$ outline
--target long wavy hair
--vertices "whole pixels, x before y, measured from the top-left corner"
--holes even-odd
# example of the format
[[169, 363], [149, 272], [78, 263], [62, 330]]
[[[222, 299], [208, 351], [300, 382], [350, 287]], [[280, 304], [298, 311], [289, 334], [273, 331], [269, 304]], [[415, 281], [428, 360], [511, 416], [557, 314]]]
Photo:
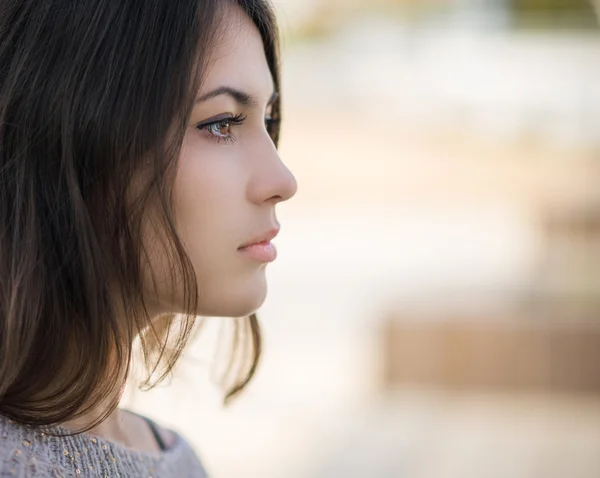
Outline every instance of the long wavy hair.
[[[131, 365], [133, 344], [138, 337], [148, 374], [144, 384], [148, 389], [166, 377], [181, 354], [197, 320], [198, 286], [192, 265], [176, 230], [172, 202], [172, 186], [181, 146], [196, 93], [207, 70], [227, 5], [239, 5], [259, 28], [275, 87], [279, 91], [278, 38], [274, 15], [266, 0], [154, 0], [146, 2], [135, 0], [0, 0], [0, 413], [22, 423], [41, 426], [59, 424], [83, 415], [108, 399], [111, 406], [88, 429], [103, 421], [118, 404]], [[142, 221], [150, 204], [157, 209], [166, 238], [165, 250], [173, 277], [179, 278], [183, 287], [183, 314], [170, 315], [151, 323], [142, 292], [142, 269], [149, 255], [142, 241]], [[261, 353], [261, 335], [256, 315], [234, 319], [233, 351], [225, 402], [242, 390], [254, 374]], [[273, 104], [272, 140], [279, 141], [280, 101]]]

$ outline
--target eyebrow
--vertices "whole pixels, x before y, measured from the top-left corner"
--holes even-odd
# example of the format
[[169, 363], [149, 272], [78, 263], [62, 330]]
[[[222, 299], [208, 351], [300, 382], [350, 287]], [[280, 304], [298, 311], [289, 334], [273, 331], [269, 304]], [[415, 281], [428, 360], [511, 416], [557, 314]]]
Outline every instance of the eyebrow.
[[[222, 86], [204, 94], [196, 99], [196, 103], [198, 103], [223, 95], [231, 96], [237, 103], [243, 106], [250, 106], [258, 103], [255, 97], [245, 92], [229, 86]], [[276, 101], [279, 95], [277, 91], [274, 91], [268, 102], [269, 105]]]

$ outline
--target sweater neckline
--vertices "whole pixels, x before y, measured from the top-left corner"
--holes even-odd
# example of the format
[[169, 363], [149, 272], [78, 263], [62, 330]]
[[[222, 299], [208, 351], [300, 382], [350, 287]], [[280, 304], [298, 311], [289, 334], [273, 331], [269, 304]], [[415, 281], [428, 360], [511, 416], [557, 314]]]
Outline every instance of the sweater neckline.
[[58, 425], [47, 429], [51, 432], [57, 431], [56, 435], [60, 436], [67, 439], [78, 438], [86, 442], [88, 447], [99, 447], [103, 449], [110, 449], [120, 455], [129, 455], [127, 456], [156, 460], [162, 460], [176, 453], [182, 448], [184, 441], [178, 433], [173, 432], [175, 438], [168, 448], [164, 450], [152, 451], [145, 451], [129, 447], [116, 441], [106, 439], [96, 435], [92, 435], [87, 432], [72, 435], [73, 431], [67, 428]]
[[[185, 446], [185, 441], [180, 434], [172, 430], [169, 431], [175, 436], [169, 447], [163, 450], [155, 451], [145, 451], [132, 448], [118, 442], [85, 432], [83, 433], [73, 434], [73, 430], [59, 425], [48, 427], [33, 427], [29, 425], [21, 424], [21, 425], [29, 428], [38, 433], [46, 434], [47, 438], [52, 437], [63, 440], [80, 440], [83, 444], [89, 448], [100, 448], [104, 450], [110, 450], [113, 454], [117, 454], [121, 456], [129, 456], [135, 459], [148, 459], [157, 462], [168, 458], [180, 452]], [[3, 416], [3, 419], [10, 423], [18, 425], [18, 423]]]

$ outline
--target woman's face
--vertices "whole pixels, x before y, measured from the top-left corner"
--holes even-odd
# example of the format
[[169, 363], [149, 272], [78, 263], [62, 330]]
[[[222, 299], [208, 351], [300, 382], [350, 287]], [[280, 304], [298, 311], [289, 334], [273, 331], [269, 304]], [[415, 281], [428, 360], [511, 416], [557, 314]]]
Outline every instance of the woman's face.
[[[272, 237], [278, 228], [275, 207], [279, 202], [291, 199], [297, 188], [295, 178], [282, 162], [265, 126], [274, 96], [274, 84], [266, 59], [260, 33], [249, 17], [239, 7], [232, 7], [225, 19], [225, 27], [193, 109], [183, 144], [174, 185], [174, 210], [177, 228], [194, 268], [198, 282], [199, 304], [197, 315], [242, 317], [253, 312], [264, 302], [266, 294], [265, 268], [274, 252], [268, 246], [240, 249], [243, 245]], [[175, 292], [179, 296], [171, 299], [168, 291], [172, 284], [158, 253], [151, 260], [157, 279], [158, 303], [154, 304], [155, 312], [181, 311], [181, 290]]]

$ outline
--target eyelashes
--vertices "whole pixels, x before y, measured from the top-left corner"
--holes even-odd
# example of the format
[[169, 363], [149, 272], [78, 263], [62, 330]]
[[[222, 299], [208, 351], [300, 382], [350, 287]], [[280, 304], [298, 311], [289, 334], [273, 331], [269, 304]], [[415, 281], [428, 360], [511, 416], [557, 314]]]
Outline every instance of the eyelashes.
[[[231, 144], [235, 142], [237, 138], [233, 133], [233, 127], [241, 126], [248, 117], [242, 114], [234, 115], [222, 115], [214, 119], [197, 125], [196, 128], [201, 131], [205, 132], [208, 138], [218, 143], [223, 142], [226, 144]], [[279, 132], [280, 120], [269, 116], [265, 118], [265, 126], [267, 131], [274, 141]]]
[[196, 128], [207, 133], [210, 138], [218, 142], [224, 141], [227, 145], [233, 143], [236, 139], [232, 132], [232, 127], [242, 125], [248, 116], [241, 114], [234, 116], [229, 116], [223, 117], [197, 125]]
[[273, 141], [277, 144], [277, 140], [279, 135], [280, 125], [280, 119], [276, 119], [269, 116], [265, 118], [265, 126], [269, 135]]

